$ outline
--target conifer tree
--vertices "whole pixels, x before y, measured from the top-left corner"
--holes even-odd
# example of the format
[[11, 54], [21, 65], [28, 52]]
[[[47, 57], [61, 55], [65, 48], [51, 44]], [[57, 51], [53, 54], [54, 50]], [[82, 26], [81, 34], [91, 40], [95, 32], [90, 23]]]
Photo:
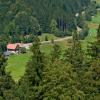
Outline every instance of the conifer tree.
[[93, 44], [92, 42], [91, 45], [88, 49], [88, 55], [91, 55], [89, 56], [93, 58], [91, 59], [96, 59], [100, 58], [100, 24], [97, 30], [97, 35], [96, 40]]
[[81, 47], [81, 43], [80, 43], [77, 32], [75, 31], [73, 34], [73, 43], [71, 47], [67, 50], [66, 51], [64, 57], [65, 55], [65, 60], [68, 60], [75, 68], [75, 70], [79, 72], [79, 70], [80, 72], [83, 66], [83, 61], [84, 57], [83, 56], [83, 52]]
[[89, 95], [88, 96], [87, 98], [89, 99], [98, 100], [98, 98], [100, 98], [99, 94], [100, 92], [100, 25], [97, 30], [97, 37], [95, 42], [90, 45], [92, 46], [88, 48], [88, 54], [91, 58], [91, 61], [90, 61], [88, 70], [85, 72], [84, 76], [84, 80], [83, 84], [87, 84], [87, 86], [85, 86], [83, 90], [86, 91], [88, 91], [88, 94], [87, 92], [85, 93]]
[[32, 54], [31, 58], [27, 64], [25, 73], [24, 78], [23, 76], [19, 84], [22, 84], [20, 85], [19, 86], [19, 93], [21, 92], [24, 93], [20, 96], [21, 100], [39, 100], [40, 97], [39, 86], [42, 80], [42, 73], [45, 66], [45, 59], [44, 55], [40, 50], [40, 46], [39, 48], [40, 43], [39, 39], [36, 37], [35, 37], [32, 48], [31, 47]]
[[73, 70], [73, 66], [67, 62], [67, 64], [63, 62], [61, 61], [63, 60], [57, 60], [55, 61], [47, 64], [47, 65], [44, 72], [43, 73], [44, 77], [43, 75], [43, 80], [41, 84], [41, 87], [43, 92], [42, 96], [43, 100], [85, 100], [84, 96], [85, 98], [84, 92], [83, 92], [77, 88], [78, 84], [79, 84], [77, 80], [77, 75], [75, 71]]
[[14, 100], [15, 99], [14, 94], [14, 90], [13, 92], [14, 86], [14, 82], [11, 77], [9, 73], [6, 73], [6, 69], [5, 68], [6, 64], [6, 60], [2, 54], [0, 54], [0, 100]]
[[100, 23], [99, 26], [97, 30], [97, 39], [99, 43], [100, 40]]
[[56, 19], [55, 21], [53, 18], [50, 25], [51, 33], [56, 35], [57, 33], [58, 35], [58, 31]]
[[60, 59], [61, 51], [60, 46], [56, 44], [54, 44], [53, 47], [53, 49], [51, 53], [51, 58], [52, 62], [53, 62]]

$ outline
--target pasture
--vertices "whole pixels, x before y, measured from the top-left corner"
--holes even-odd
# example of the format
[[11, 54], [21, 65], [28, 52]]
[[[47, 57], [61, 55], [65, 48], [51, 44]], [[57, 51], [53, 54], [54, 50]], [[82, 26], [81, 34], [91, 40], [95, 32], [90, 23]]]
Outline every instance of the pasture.
[[40, 36], [39, 37], [40, 41], [45, 41], [46, 36], [48, 39], [48, 41], [51, 41], [53, 38], [54, 40], [59, 38], [55, 36], [52, 34], [44, 33]]
[[97, 3], [100, 4], [100, 0], [96, 0]]
[[89, 30], [90, 28], [88, 36], [85, 38], [86, 39], [82, 41], [82, 46], [85, 51], [86, 49], [89, 44], [90, 43], [96, 41], [96, 35], [98, 26], [100, 23], [100, 12], [98, 12], [97, 15], [92, 18], [92, 21], [88, 22]]
[[31, 52], [29, 52], [25, 54], [15, 55], [10, 56], [10, 58], [8, 60], [7, 64], [8, 64], [6, 68], [7, 72], [10, 72], [11, 74], [11, 75], [15, 81], [19, 80], [22, 75], [24, 74], [25, 68], [26, 65], [29, 59], [31, 54], [29, 53]]
[[94, 18], [93, 16], [92, 23], [96, 24], [100, 24], [100, 12], [99, 10], [97, 14]]
[[[9, 72], [10, 72], [14, 80], [17, 81], [19, 80], [22, 75], [23, 77], [23, 75], [25, 71], [25, 67], [27, 63], [30, 58], [31, 54], [30, 52], [25, 53], [27, 54], [13, 55], [8, 59], [8, 64], [6, 69], [8, 73]], [[94, 42], [95, 40], [96, 34], [96, 30], [100, 22], [100, 12], [95, 16], [94, 16], [92, 21], [90, 22], [88, 22], [89, 27], [90, 29], [89, 34], [86, 38], [86, 39], [82, 41], [82, 46], [84, 49], [85, 50], [88, 45], [88, 42]], [[47, 53], [45, 54], [49, 54], [51, 51], [53, 46], [50, 42], [50, 44], [42, 44], [40, 47], [41, 51]], [[58, 38], [51, 34], [46, 34], [48, 33], [44, 34], [40, 37], [39, 36], [40, 40], [40, 41], [44, 41], [45, 40], [45, 36], [47, 36], [49, 41], [51, 41], [51, 39], [56, 39]], [[57, 44], [59, 44], [62, 50], [63, 50], [69, 46], [71, 44], [69, 43], [68, 42], [64, 40], [64, 41], [57, 42]]]
[[[6, 71], [11, 73], [11, 75], [15, 81], [18, 81], [19, 80], [22, 75], [23, 77], [23, 75], [25, 71], [25, 67], [27, 64], [27, 63], [29, 60], [31, 56], [31, 54], [29, 50], [28, 52], [24, 54], [14, 55], [10, 56], [8, 59], [6, 70]], [[45, 53], [46, 55], [50, 54], [50, 53], [52, 50], [53, 44], [51, 43], [47, 44], [41, 44], [40, 47], [41, 51]], [[71, 44], [66, 41], [68, 40], [64, 40], [64, 41], [57, 42], [57, 43], [61, 48], [63, 51], [66, 47], [67, 49], [68, 44], [69, 45]], [[56, 36], [50, 34], [50, 37], [49, 36], [49, 34], [43, 34], [45, 35], [41, 35], [43, 36], [38, 38], [42, 39], [40, 40], [43, 41], [46, 35], [47, 36], [48, 36], [50, 41], [52, 38], [57, 39], [57, 37], [54, 37]]]

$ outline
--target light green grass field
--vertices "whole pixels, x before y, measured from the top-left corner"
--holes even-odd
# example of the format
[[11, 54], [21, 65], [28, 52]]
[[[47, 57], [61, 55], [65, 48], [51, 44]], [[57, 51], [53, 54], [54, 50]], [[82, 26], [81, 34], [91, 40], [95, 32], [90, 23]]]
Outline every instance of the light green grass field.
[[[6, 68], [8, 68], [6, 70], [8, 71], [6, 72], [11, 72], [11, 75], [15, 81], [18, 81], [21, 77], [21, 75], [22, 77], [25, 71], [25, 67], [27, 64], [27, 63], [31, 56], [31, 53], [29, 52], [25, 54], [14, 55], [10, 56], [8, 60], [8, 64]], [[51, 44], [42, 44], [40, 47], [41, 51], [48, 55], [48, 53], [49, 55], [52, 50], [53, 44], [49, 43]], [[56, 43], [60, 45], [62, 50], [66, 48], [68, 46], [66, 45], [70, 45], [66, 42], [68, 41], [63, 41]]]
[[[25, 67], [27, 63], [31, 56], [31, 53], [29, 52], [25, 53], [27, 54], [13, 55], [8, 58], [8, 60], [7, 64], [8, 64], [6, 68], [7, 72], [10, 72], [11, 74], [11, 75], [15, 81], [18, 81], [22, 75], [23, 75], [25, 71]], [[40, 46], [41, 51], [45, 52], [46, 54], [50, 53], [50, 52], [52, 49], [52, 45], [51, 44], [47, 45], [49, 44], [45, 44]], [[43, 35], [39, 37], [40, 41], [44, 41], [45, 40], [45, 36], [47, 36], [49, 41], [51, 41], [53, 39], [57, 39], [57, 37], [51, 34], [48, 34], [47, 33], [43, 34]]]
[[45, 41], [45, 37], [49, 38], [48, 39], [48, 41], [51, 41], [53, 38], [54, 40], [59, 38], [57, 37], [52, 34], [44, 33], [40, 36], [39, 37], [40, 41]]
[[7, 64], [8, 62], [8, 66], [6, 67], [7, 69], [6, 70], [11, 73], [11, 75], [15, 81], [19, 80], [22, 75], [24, 74], [26, 63], [27, 63], [29, 59], [31, 54], [29, 52], [25, 54], [15, 55], [13, 55], [9, 58]]
[[86, 50], [88, 45], [91, 45], [89, 44], [95, 41], [96, 41], [96, 31], [97, 33], [96, 29], [90, 29], [89, 32], [88, 36], [85, 38], [86, 39], [82, 41], [82, 44], [83, 50]]
[[[94, 16], [91, 22], [88, 22], [88, 25], [90, 29], [89, 32], [88, 36], [86, 37], [84, 41], [82, 41], [82, 45], [84, 50], [86, 50], [86, 49], [90, 42], [91, 43], [95, 41], [96, 41], [96, 37], [97, 33], [96, 35], [98, 26], [100, 23], [100, 12], [98, 12], [96, 16]], [[99, 1], [100, 1], [100, 0], [99, 0]]]
[[100, 12], [98, 12], [96, 16], [93, 18], [92, 23], [95, 23], [100, 24]]
[[100, 0], [96, 0], [97, 3], [100, 4]]

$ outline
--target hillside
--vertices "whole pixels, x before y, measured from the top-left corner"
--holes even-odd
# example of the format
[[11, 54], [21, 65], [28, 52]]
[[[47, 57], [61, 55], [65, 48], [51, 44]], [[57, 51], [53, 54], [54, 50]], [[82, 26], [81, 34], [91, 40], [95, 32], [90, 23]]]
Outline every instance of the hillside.
[[[24, 73], [25, 69], [25, 65], [26, 65], [29, 59], [31, 54], [30, 53], [29, 51], [28, 53], [19, 55], [14, 55], [9, 58], [8, 61], [7, 71], [10, 71], [12, 76], [15, 80], [16, 81], [18, 81], [19, 78], [20, 80], [20, 78]], [[89, 42], [94, 42], [96, 39], [96, 31], [98, 26], [100, 22], [99, 23], [100, 19], [99, 21], [100, 16], [100, 12], [98, 12], [92, 19], [91, 21], [87, 22], [88, 24], [89, 29], [89, 33], [87, 37], [83, 40], [82, 39], [82, 44], [83, 50], [86, 50], [88, 45], [89, 45]], [[41, 51], [45, 52], [46, 54], [50, 54], [51, 50], [52, 52], [52, 47], [53, 47], [51, 43], [49, 44], [45, 44], [41, 45]], [[67, 40], [64, 40], [56, 43], [61, 47], [62, 50], [63, 48], [63, 51], [71, 45], [70, 43], [69, 45]], [[44, 34], [41, 36], [39, 36], [40, 40], [43, 41], [45, 40], [45, 35], [48, 36], [50, 41], [53, 39], [57, 39], [58, 38], [50, 34]], [[20, 60], [23, 59], [23, 61]], [[21, 67], [18, 67], [19, 66]]]
[[100, 5], [100, 0], [0, 0], [0, 100], [100, 100], [100, 9], [99, 11]]
[[[58, 27], [58, 28], [62, 30], [71, 29], [75, 27], [74, 22], [74, 20], [75, 14], [81, 11], [89, 4], [90, 0], [56, 0], [22, 0], [0, 0], [0, 31], [1, 35], [3, 33], [16, 34], [14, 33], [20, 34], [24, 33], [26, 34], [32, 32], [30, 28], [35, 26], [31, 26], [34, 24], [34, 19], [37, 24], [37, 21], [40, 25], [42, 33], [43, 32], [49, 32], [49, 28], [51, 20], [54, 19], [57, 21]], [[33, 24], [32, 22], [33, 20]]]

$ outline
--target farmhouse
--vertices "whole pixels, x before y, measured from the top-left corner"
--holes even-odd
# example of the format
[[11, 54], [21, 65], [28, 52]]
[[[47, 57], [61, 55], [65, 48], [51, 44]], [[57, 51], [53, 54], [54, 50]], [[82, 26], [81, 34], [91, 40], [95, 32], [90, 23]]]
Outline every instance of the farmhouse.
[[8, 44], [7, 47], [7, 52], [5, 54], [7, 53], [8, 55], [8, 52], [15, 54], [21, 53], [20, 52], [21, 48], [25, 48], [26, 50], [30, 49], [30, 48], [32, 45], [32, 43], [25, 43], [27, 44], [19, 43], [15, 43], [13, 44]]
[[20, 45], [16, 43], [17, 44], [8, 44], [7, 47], [7, 51], [12, 52], [10, 53], [15, 53], [15, 54], [19, 52]]

